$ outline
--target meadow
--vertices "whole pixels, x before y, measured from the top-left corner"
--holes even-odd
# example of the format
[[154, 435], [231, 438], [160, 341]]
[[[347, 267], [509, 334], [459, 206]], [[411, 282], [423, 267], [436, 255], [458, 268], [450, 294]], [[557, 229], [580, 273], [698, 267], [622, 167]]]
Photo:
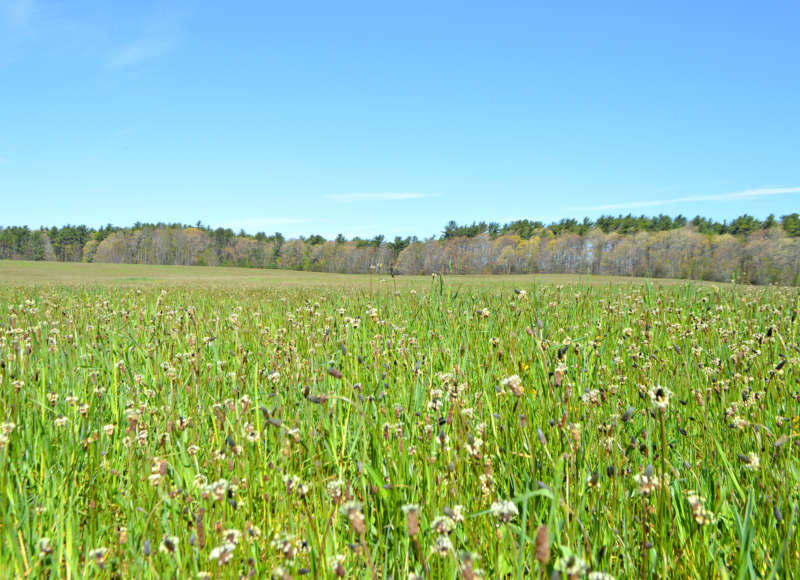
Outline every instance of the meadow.
[[397, 277], [330, 275], [223, 268], [0, 262], [0, 577], [101, 578], [592, 578], [793, 578], [800, 568], [800, 341], [797, 289], [568, 276]]

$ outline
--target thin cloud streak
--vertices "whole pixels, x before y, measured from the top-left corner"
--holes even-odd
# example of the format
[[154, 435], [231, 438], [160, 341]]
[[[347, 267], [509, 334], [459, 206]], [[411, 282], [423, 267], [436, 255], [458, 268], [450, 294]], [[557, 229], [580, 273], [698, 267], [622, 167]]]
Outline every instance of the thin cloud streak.
[[324, 196], [337, 202], [348, 203], [363, 201], [376, 201], [401, 200], [420, 199], [434, 196], [430, 194], [414, 192], [402, 193], [395, 193], [388, 192], [384, 193], [359, 193], [337, 194], [329, 194]]
[[148, 37], [144, 37], [136, 40], [123, 47], [111, 57], [110, 63], [113, 68], [120, 68], [135, 65], [162, 55], [168, 52], [175, 44], [175, 40], [170, 38]]
[[723, 194], [700, 195], [660, 200], [647, 200], [589, 206], [574, 206], [567, 209], [586, 211], [598, 211], [662, 206], [680, 203], [735, 200], [748, 199], [771, 196], [796, 194], [800, 193], [800, 187], [787, 187], [785, 188], [761, 188]]

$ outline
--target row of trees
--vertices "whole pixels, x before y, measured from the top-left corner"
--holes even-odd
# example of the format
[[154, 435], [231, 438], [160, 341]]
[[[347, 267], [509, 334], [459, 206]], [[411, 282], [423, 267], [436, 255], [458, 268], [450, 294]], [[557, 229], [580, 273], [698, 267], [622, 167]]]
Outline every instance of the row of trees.
[[779, 226], [791, 236], [800, 236], [800, 218], [797, 213], [782, 216], [779, 222], [774, 215], [770, 215], [763, 221], [747, 214], [737, 217], [729, 222], [719, 221], [697, 216], [690, 221], [682, 215], [674, 217], [662, 214], [655, 217], [626, 215], [604, 215], [593, 221], [586, 217], [581, 221], [568, 218], [546, 225], [542, 221], [517, 220], [502, 225], [496, 222], [474, 222], [469, 225], [461, 225], [451, 220], [445, 227], [441, 238], [446, 239], [461, 237], [474, 237], [481, 234], [486, 234], [493, 238], [508, 234], [515, 234], [524, 239], [550, 234], [575, 233], [582, 235], [593, 229], [598, 229], [605, 233], [635, 234], [644, 231], [650, 232], [667, 231], [692, 226], [703, 234], [728, 234], [745, 236], [757, 231]]
[[705, 218], [621, 216], [579, 221], [566, 219], [546, 226], [539, 221], [521, 220], [502, 225], [482, 222], [462, 226], [450, 221], [439, 238], [397, 237], [389, 242], [383, 237], [346, 239], [342, 234], [330, 241], [318, 235], [287, 240], [279, 233], [249, 235], [223, 228], [212, 229], [200, 223], [194, 225], [137, 223], [131, 228], [71, 226], [33, 230], [26, 227], [0, 228], [0, 259], [14, 259], [181, 265], [223, 265], [349, 273], [366, 273], [376, 269], [386, 273], [414, 274], [445, 273], [578, 273], [703, 279], [728, 282], [733, 277], [749, 283], [800, 284], [800, 216], [795, 213], [776, 220], [773, 215], [762, 221], [746, 215], [729, 222], [716, 222]]

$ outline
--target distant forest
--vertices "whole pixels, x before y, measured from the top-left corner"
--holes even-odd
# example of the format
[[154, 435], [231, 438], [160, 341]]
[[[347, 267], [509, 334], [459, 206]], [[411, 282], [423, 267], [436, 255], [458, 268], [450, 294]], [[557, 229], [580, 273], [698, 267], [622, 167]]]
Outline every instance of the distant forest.
[[109, 225], [96, 229], [82, 225], [31, 229], [26, 226], [0, 227], [0, 259], [179, 265], [235, 266], [347, 273], [378, 272], [382, 274], [564, 273], [683, 278], [765, 284], [800, 285], [800, 216], [794, 212], [778, 219], [773, 215], [762, 221], [746, 214], [726, 223], [697, 216], [690, 220], [682, 216], [603, 216], [595, 220], [566, 219], [548, 224], [525, 219], [507, 223], [477, 222], [464, 226], [451, 220], [437, 238], [396, 237], [391, 241], [380, 235], [370, 239], [337, 237], [331, 241], [319, 235], [287, 239], [279, 233], [250, 235], [224, 228], [213, 229], [199, 222], [195, 225], [138, 223], [126, 229]]

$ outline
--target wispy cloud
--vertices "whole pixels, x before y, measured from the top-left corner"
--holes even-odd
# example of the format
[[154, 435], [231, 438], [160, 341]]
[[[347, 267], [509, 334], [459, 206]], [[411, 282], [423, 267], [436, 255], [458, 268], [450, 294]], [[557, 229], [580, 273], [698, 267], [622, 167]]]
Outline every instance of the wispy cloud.
[[179, 42], [183, 35], [183, 23], [185, 15], [179, 11], [169, 7], [162, 6], [157, 9], [140, 23], [141, 31], [127, 43], [112, 50], [109, 56], [109, 63], [111, 67], [122, 68], [136, 65], [157, 58], [171, 51]]
[[627, 209], [662, 206], [683, 203], [715, 201], [726, 201], [748, 199], [771, 196], [796, 194], [800, 193], [800, 187], [785, 187], [781, 188], [760, 188], [722, 194], [698, 195], [680, 197], [676, 198], [656, 200], [642, 200], [619, 203], [606, 204], [591, 206], [576, 206], [568, 209], [575, 210], [590, 211], [623, 210]]
[[254, 217], [238, 220], [234, 220], [224, 223], [223, 227], [237, 230], [242, 229], [251, 232], [259, 231], [274, 226], [308, 223], [309, 220], [297, 218], [285, 217]]
[[418, 199], [432, 197], [437, 194], [429, 194], [416, 192], [398, 193], [384, 192], [386, 193], [358, 193], [336, 194], [329, 194], [324, 197], [338, 202], [347, 203], [366, 201], [408, 200], [413, 199]]
[[163, 37], [143, 37], [132, 42], [124, 46], [112, 55], [110, 62], [111, 66], [117, 68], [132, 66], [157, 57], [166, 53], [173, 48], [176, 42], [175, 38]]
[[37, 12], [37, 6], [35, 0], [0, 0], [0, 17], [12, 27], [17, 28], [24, 28], [30, 24]]

